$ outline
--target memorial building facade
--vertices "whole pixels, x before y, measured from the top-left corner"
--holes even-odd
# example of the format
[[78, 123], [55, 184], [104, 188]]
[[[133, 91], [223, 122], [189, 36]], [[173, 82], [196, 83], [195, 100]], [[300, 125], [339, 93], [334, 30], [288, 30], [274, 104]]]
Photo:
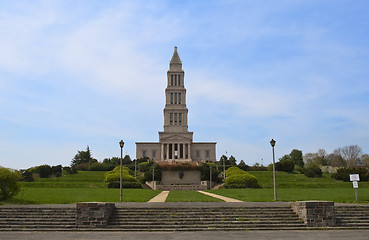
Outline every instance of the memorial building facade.
[[148, 157], [150, 159], [156, 162], [167, 162], [178, 163], [191, 162], [195, 163], [206, 162], [216, 162], [216, 142], [193, 142], [193, 132], [188, 131], [188, 110], [186, 106], [186, 101], [185, 74], [182, 68], [182, 63], [177, 51], [177, 47], [174, 47], [174, 52], [169, 65], [169, 69], [167, 72], [167, 86], [165, 90], [165, 105], [163, 113], [164, 113], [164, 131], [159, 132], [159, 142], [136, 142], [136, 158]]

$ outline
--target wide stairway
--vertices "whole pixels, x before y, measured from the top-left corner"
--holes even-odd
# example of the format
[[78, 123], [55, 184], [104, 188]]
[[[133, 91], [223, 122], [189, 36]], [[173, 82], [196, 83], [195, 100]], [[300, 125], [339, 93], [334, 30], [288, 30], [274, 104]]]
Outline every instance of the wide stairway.
[[353, 228], [358, 229], [369, 229], [369, 206], [358, 205], [356, 206], [337, 206], [335, 207], [336, 217], [336, 221], [337, 227]]
[[125, 231], [182, 231], [237, 230], [287, 230], [306, 229], [304, 224], [292, 210], [290, 207], [189, 207], [157, 208], [130, 208], [118, 207], [109, 222], [107, 228], [112, 230]]
[[76, 228], [75, 222], [76, 220], [76, 208], [74, 207], [67, 208], [29, 207], [14, 207], [10, 208], [2, 207], [0, 210], [0, 231], [9, 231], [32, 230], [49, 231], [72, 230]]

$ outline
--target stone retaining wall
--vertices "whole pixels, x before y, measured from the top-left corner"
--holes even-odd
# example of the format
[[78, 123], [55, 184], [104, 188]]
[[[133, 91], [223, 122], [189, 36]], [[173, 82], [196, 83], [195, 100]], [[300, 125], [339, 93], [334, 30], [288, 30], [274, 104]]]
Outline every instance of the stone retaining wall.
[[194, 191], [207, 190], [207, 185], [156, 185], [156, 190], [168, 191], [181, 190]]
[[104, 228], [107, 224], [115, 208], [115, 204], [113, 203], [103, 203], [93, 202], [89, 202], [87, 203], [77, 203], [77, 208], [76, 225], [79, 227], [102, 228]]
[[291, 205], [292, 209], [297, 213], [307, 226], [312, 227], [332, 227], [336, 225], [336, 219], [334, 206], [334, 202], [320, 201], [303, 201], [301, 202], [292, 202]]

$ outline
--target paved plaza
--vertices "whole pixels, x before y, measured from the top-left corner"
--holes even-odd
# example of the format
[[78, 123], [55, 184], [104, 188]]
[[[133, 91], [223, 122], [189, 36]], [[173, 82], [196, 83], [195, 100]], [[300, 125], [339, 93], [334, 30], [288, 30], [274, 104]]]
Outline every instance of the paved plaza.
[[369, 235], [369, 230], [332, 230], [322, 231], [316, 231], [236, 231], [238, 232], [231, 231], [191, 232], [0, 232], [0, 240], [63, 240], [67, 239], [80, 240], [99, 240], [103, 239], [116, 240], [138, 240], [142, 239], [147, 240], [179, 240], [198, 239], [205, 240], [224, 239], [235, 240], [239, 239], [262, 240], [288, 240], [292, 239], [307, 240], [344, 240], [348, 239], [357, 240], [367, 240]]

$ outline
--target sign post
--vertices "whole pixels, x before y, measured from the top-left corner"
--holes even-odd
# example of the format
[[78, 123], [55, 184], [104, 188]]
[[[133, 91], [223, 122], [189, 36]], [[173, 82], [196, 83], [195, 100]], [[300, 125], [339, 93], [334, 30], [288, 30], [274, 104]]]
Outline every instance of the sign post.
[[355, 190], [355, 197], [357, 203], [358, 201], [358, 197], [357, 193], [358, 185], [358, 181], [360, 181], [359, 174], [350, 174], [350, 181], [354, 182], [353, 183], [353, 187]]

